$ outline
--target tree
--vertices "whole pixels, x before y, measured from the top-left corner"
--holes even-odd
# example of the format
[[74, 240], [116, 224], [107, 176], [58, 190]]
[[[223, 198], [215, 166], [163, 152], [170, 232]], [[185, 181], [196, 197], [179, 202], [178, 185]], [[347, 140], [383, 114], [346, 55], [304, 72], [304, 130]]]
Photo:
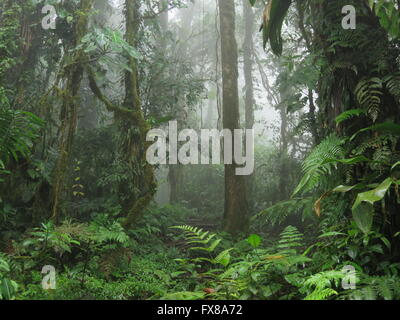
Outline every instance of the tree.
[[[248, 0], [243, 0], [243, 12], [245, 27], [243, 47], [243, 53], [244, 63], [243, 68], [245, 80], [245, 125], [246, 129], [253, 129], [254, 123], [254, 96], [253, 73], [253, 60], [254, 56], [253, 51], [254, 51], [253, 42], [254, 24], [254, 20], [255, 16], [252, 8]], [[249, 203], [250, 211], [252, 206], [252, 196], [254, 184], [253, 177], [254, 177], [254, 173], [249, 176], [246, 179], [247, 198]]]
[[[77, 97], [83, 76], [84, 72], [83, 60], [85, 55], [83, 49], [73, 51], [71, 58], [73, 62], [64, 66], [65, 82], [66, 83], [62, 97], [62, 102], [60, 118], [59, 154], [53, 174], [53, 183], [51, 193], [51, 218], [57, 223], [59, 219], [60, 211], [60, 204], [65, 182], [65, 177], [67, 170], [78, 120], [78, 105]], [[80, 5], [80, 10], [85, 13], [81, 14], [75, 26], [73, 48], [79, 45], [83, 37], [86, 35], [88, 28], [88, 15], [93, 5], [93, 0], [81, 0]]]
[[[234, 1], [219, 0], [221, 40], [221, 57], [223, 88], [223, 128], [232, 130], [239, 128], [239, 109], [238, 86], [238, 58], [237, 45], [235, 37], [235, 6]], [[233, 164], [225, 164], [225, 201], [224, 218], [225, 230], [231, 233], [235, 233], [246, 230], [247, 226], [247, 201], [245, 184], [245, 180], [243, 176], [235, 176], [235, 170], [237, 166], [233, 159]], [[232, 146], [234, 145], [232, 140]]]
[[[129, 194], [123, 202], [123, 207], [127, 212], [127, 216], [123, 224], [125, 228], [129, 228], [133, 226], [142, 215], [144, 210], [153, 198], [156, 190], [156, 184], [153, 167], [146, 161], [146, 151], [149, 145], [146, 141], [146, 134], [151, 129], [146, 120], [142, 109], [139, 88], [138, 68], [136, 58], [129, 56], [128, 63], [131, 70], [125, 72], [125, 95], [124, 106], [130, 113], [131, 117], [127, 118], [118, 113], [116, 115], [116, 120], [121, 133], [126, 132], [126, 135], [121, 135], [120, 152], [122, 159], [128, 166], [133, 174], [133, 185], [134, 189], [127, 190], [124, 182], [119, 187], [122, 193]], [[125, 4], [126, 16], [126, 42], [133, 47], [137, 46], [137, 38], [139, 29], [140, 17], [139, 9], [140, 1], [125, 0]]]

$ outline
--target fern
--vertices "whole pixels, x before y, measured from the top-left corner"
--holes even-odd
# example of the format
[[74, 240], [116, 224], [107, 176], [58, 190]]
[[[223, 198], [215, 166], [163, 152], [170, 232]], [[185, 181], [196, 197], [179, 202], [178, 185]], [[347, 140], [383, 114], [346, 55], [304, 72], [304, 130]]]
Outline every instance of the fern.
[[400, 299], [400, 282], [398, 278], [390, 276], [364, 276], [364, 277], [356, 290], [352, 290], [349, 294], [345, 295], [346, 298], [357, 300], [375, 300], [379, 299], [390, 300], [396, 300]]
[[296, 198], [291, 200], [283, 201], [279, 202], [268, 208], [263, 210], [252, 218], [253, 219], [264, 218], [266, 223], [273, 225], [278, 225], [283, 223], [288, 216], [300, 216], [300, 214], [304, 218], [312, 214], [314, 201], [310, 198]]
[[332, 134], [326, 138], [317, 146], [314, 149], [304, 161], [302, 167], [304, 175], [293, 193], [293, 196], [297, 194], [301, 191], [305, 192], [309, 191], [321, 183], [322, 179], [326, 176], [331, 174], [332, 167], [334, 167], [337, 163], [337, 159], [343, 158], [344, 154], [344, 150], [342, 146], [344, 144], [344, 140]]
[[344, 112], [337, 117], [336, 118], [336, 124], [338, 125], [343, 122], [352, 118], [356, 116], [361, 116], [359, 115], [365, 114], [365, 111], [360, 109], [352, 109]]
[[221, 239], [218, 239], [211, 241], [216, 235], [215, 234], [211, 234], [207, 231], [203, 231], [203, 229], [191, 226], [185, 225], [180, 226], [174, 226], [170, 228], [178, 229], [184, 231], [185, 240], [186, 240], [188, 244], [193, 245], [191, 244], [196, 244], [196, 246], [190, 246], [189, 250], [196, 250], [205, 251], [211, 253], [216, 249], [221, 241]]
[[113, 223], [107, 226], [98, 225], [94, 224], [89, 228], [93, 232], [93, 236], [92, 236], [95, 241], [100, 243], [105, 242], [114, 242], [118, 243], [125, 244], [129, 241], [129, 237], [125, 232], [123, 228], [118, 222], [114, 221]]
[[383, 81], [387, 90], [389, 91], [389, 93], [395, 97], [398, 103], [400, 103], [400, 73], [394, 73], [396, 74], [389, 75], [383, 78]]
[[305, 296], [304, 300], [326, 300], [327, 298], [338, 294], [337, 291], [334, 290], [330, 288], [324, 288], [326, 289], [316, 290], [314, 291], [306, 297]]
[[234, 248], [231, 248], [224, 250], [215, 256], [215, 251], [220, 244], [222, 240], [221, 238], [215, 239], [216, 234], [211, 233], [200, 228], [187, 225], [182, 225], [180, 226], [175, 226], [171, 227], [171, 228], [180, 230], [184, 232], [185, 240], [190, 246], [188, 250], [195, 251], [198, 253], [206, 253], [208, 256], [199, 256], [195, 258], [191, 259], [182, 259], [181, 261], [187, 264], [191, 263], [204, 262], [208, 262], [212, 264], [221, 265], [225, 267], [229, 264], [231, 259], [230, 252]]
[[44, 122], [32, 113], [0, 107], [0, 158], [5, 164], [11, 157], [18, 161], [19, 155], [27, 156], [34, 139], [38, 137], [38, 132]]
[[383, 94], [383, 84], [382, 79], [375, 77], [361, 80], [356, 87], [355, 92], [359, 103], [362, 107], [366, 108], [368, 114], [374, 122], [377, 120], [379, 114], [381, 102], [381, 97]]
[[303, 239], [303, 235], [299, 232], [297, 228], [293, 226], [287, 226], [282, 232], [280, 235], [280, 238], [278, 242], [277, 248], [285, 250], [289, 250], [300, 247], [304, 244], [302, 243]]
[[304, 300], [325, 300], [329, 297], [333, 295], [337, 295], [339, 293], [332, 288], [333, 285], [339, 286], [339, 281], [345, 277], [345, 275], [342, 271], [330, 270], [315, 274], [309, 277], [303, 284], [304, 288], [309, 291], [314, 290], [306, 296]]

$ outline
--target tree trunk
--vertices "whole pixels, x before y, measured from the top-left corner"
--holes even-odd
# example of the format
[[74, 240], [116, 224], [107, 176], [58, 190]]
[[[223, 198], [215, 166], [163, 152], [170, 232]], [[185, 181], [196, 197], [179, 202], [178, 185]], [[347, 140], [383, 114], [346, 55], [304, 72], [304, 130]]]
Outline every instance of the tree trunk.
[[[72, 59], [74, 63], [70, 63], [65, 69], [66, 85], [62, 95], [62, 102], [60, 119], [61, 123], [60, 127], [59, 150], [59, 154], [53, 174], [53, 181], [51, 193], [52, 204], [51, 214], [51, 218], [56, 224], [59, 220], [60, 212], [60, 205], [65, 182], [65, 177], [68, 167], [74, 137], [77, 125], [78, 109], [78, 105], [77, 96], [83, 76], [84, 69], [83, 62], [84, 52], [81, 50], [74, 53]], [[75, 31], [74, 48], [78, 45], [87, 32], [88, 24], [88, 15], [80, 15], [76, 24]], [[93, 0], [81, 0], [80, 8], [82, 12], [90, 12], [93, 4]]]
[[[285, 103], [282, 103], [280, 107], [281, 128], [280, 129], [280, 147], [279, 182], [278, 191], [279, 189], [278, 197], [278, 201], [283, 201], [281, 200], [287, 199], [288, 191], [287, 193], [289, 168], [288, 167], [288, 152], [287, 125], [288, 127], [287, 109]], [[281, 96], [281, 102], [283, 99]]]
[[[243, 69], [244, 69], [245, 85], [245, 119], [246, 129], [253, 129], [254, 123], [254, 97], [253, 74], [253, 49], [254, 51], [253, 42], [254, 20], [254, 13], [249, 1], [247, 0], [243, 0], [243, 14], [245, 22], [245, 31], [243, 47], [244, 64]], [[254, 173], [246, 177], [246, 184], [247, 196], [249, 207], [249, 211], [251, 211], [253, 207], [252, 197], [254, 189]]]
[[[187, 43], [189, 36], [190, 38], [192, 24], [195, 12], [193, 3], [189, 3], [188, 8], [180, 10], [181, 15], [181, 27], [179, 30], [179, 35], [180, 43], [177, 54], [178, 61], [183, 61], [187, 58], [188, 52], [188, 48]], [[170, 203], [176, 203], [179, 201], [181, 193], [180, 187], [182, 186], [183, 182], [184, 167], [179, 163], [177, 164], [169, 164], [168, 167], [169, 170], [168, 175], [168, 179], [170, 187]], [[178, 122], [178, 130], [185, 126], [187, 120], [187, 116], [184, 110], [184, 98], [176, 92], [177, 104], [177, 113], [176, 118]]]
[[[133, 226], [142, 215], [144, 210], [153, 198], [156, 190], [156, 184], [153, 167], [146, 161], [146, 150], [149, 145], [146, 141], [146, 136], [150, 128], [144, 117], [139, 93], [138, 76], [138, 71], [136, 59], [130, 56], [129, 58], [129, 65], [132, 71], [125, 74], [125, 96], [124, 107], [132, 111], [133, 118], [119, 117], [116, 119], [122, 133], [127, 133], [121, 144], [121, 150], [122, 160], [127, 162], [134, 177], [134, 181], [132, 181], [133, 189], [127, 189], [125, 185], [121, 185], [120, 189], [128, 193], [128, 199], [124, 203], [128, 213], [126, 218], [123, 224], [125, 228], [129, 228]], [[139, 0], [126, 0], [126, 40], [129, 45], [136, 46], [136, 37], [138, 32], [140, 19], [139, 10]]]
[[[239, 110], [238, 87], [238, 60], [237, 45], [235, 37], [235, 6], [234, 1], [219, 0], [221, 40], [221, 57], [223, 88], [223, 128], [232, 130], [239, 128]], [[237, 233], [246, 230], [248, 225], [246, 193], [244, 177], [235, 175], [235, 170], [237, 167], [233, 159], [233, 164], [225, 164], [225, 197], [224, 226], [225, 230], [231, 233]], [[232, 146], [234, 145], [232, 140]]]

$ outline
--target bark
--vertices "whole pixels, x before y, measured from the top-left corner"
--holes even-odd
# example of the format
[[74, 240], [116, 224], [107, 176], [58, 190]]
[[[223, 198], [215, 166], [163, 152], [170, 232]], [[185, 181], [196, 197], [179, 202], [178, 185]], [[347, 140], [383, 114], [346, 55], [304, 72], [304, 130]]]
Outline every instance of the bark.
[[[238, 89], [238, 60], [237, 45], [235, 37], [235, 5], [233, 1], [219, 0], [221, 40], [221, 57], [223, 88], [223, 127], [232, 131], [236, 128], [239, 128], [239, 112]], [[244, 176], [235, 176], [235, 169], [237, 166], [233, 161], [233, 164], [225, 164], [225, 198], [224, 227], [226, 231], [234, 234], [246, 230], [248, 223], [246, 193]]]
[[279, 184], [278, 188], [279, 192], [278, 197], [278, 201], [283, 201], [281, 200], [287, 199], [288, 176], [289, 172], [288, 163], [288, 142], [287, 133], [288, 129], [287, 128], [288, 124], [287, 109], [285, 104], [282, 104], [280, 108], [281, 125], [280, 132], [280, 137], [281, 141], [280, 146], [280, 153]]
[[[254, 97], [253, 74], [253, 50], [254, 52], [253, 42], [254, 20], [255, 16], [252, 8], [248, 0], [243, 0], [243, 13], [245, 25], [245, 31], [243, 47], [244, 64], [243, 69], [244, 69], [245, 87], [245, 119], [246, 129], [253, 129], [254, 123]], [[253, 206], [252, 197], [254, 189], [254, 173], [246, 177], [246, 184], [247, 196], [250, 212]]]
[[314, 141], [314, 145], [318, 145], [320, 143], [320, 139], [318, 134], [318, 130], [317, 126], [316, 117], [315, 112], [316, 114], [316, 108], [314, 103], [313, 90], [309, 88], [308, 92], [309, 106], [309, 110], [308, 117], [310, 122], [310, 126], [311, 132], [313, 136]]
[[[127, 213], [123, 224], [124, 228], [128, 229], [134, 226], [137, 221], [141, 218], [145, 209], [153, 198], [156, 191], [156, 181], [153, 167], [146, 161], [146, 150], [152, 143], [146, 141], [146, 136], [150, 128], [144, 116], [141, 104], [138, 79], [138, 66], [135, 58], [128, 56], [128, 62], [132, 72], [126, 72], [125, 77], [125, 97], [123, 106], [118, 106], [112, 103], [102, 92], [97, 84], [93, 70], [87, 65], [87, 72], [89, 80], [89, 85], [92, 91], [99, 100], [106, 106], [107, 110], [114, 113], [115, 121], [120, 133], [121, 139], [119, 147], [118, 145], [119, 160], [127, 165], [133, 176], [131, 181], [121, 181], [118, 188], [120, 196], [120, 201], [123, 211]], [[137, 39], [136, 39], [140, 24], [139, 1], [126, 0], [125, 4], [126, 8], [126, 42], [132, 46], [137, 46]]]
[[[73, 141], [77, 125], [78, 107], [78, 93], [83, 76], [84, 69], [83, 65], [84, 55], [83, 49], [74, 53], [72, 59], [73, 63], [68, 64], [64, 69], [66, 85], [64, 90], [59, 90], [62, 97], [62, 102], [60, 120], [59, 153], [53, 175], [53, 181], [51, 193], [51, 219], [57, 224], [60, 216], [60, 207], [62, 195], [64, 189], [66, 172], [68, 168]], [[75, 32], [74, 47], [76, 47], [87, 32], [88, 24], [88, 15], [80, 15], [75, 27]], [[83, 12], [90, 12], [93, 4], [93, 0], [81, 0], [80, 9]]]
[[245, 37], [243, 45], [244, 59], [244, 66], [245, 88], [245, 120], [247, 129], [252, 129], [254, 125], [254, 97], [253, 74], [253, 49], [254, 51], [253, 42], [254, 18], [254, 13], [250, 4], [248, 0], [244, 0], [243, 8], [244, 12], [245, 26]]
[[[153, 198], [156, 190], [156, 182], [154, 172], [154, 168], [146, 161], [146, 150], [150, 144], [146, 142], [146, 136], [150, 128], [144, 117], [141, 104], [138, 81], [138, 66], [135, 58], [129, 56], [129, 65], [132, 71], [125, 74], [125, 96], [124, 107], [132, 112], [133, 117], [129, 119], [117, 117], [121, 132], [128, 132], [128, 136], [124, 140], [121, 147], [121, 153], [125, 161], [127, 161], [135, 177], [132, 182], [137, 193], [133, 192], [128, 198], [128, 202], [127, 206], [128, 212], [127, 216], [123, 224], [125, 228], [131, 228], [141, 217], [144, 210]], [[139, 11], [139, 0], [126, 0], [126, 40], [130, 46], [135, 46], [137, 43], [137, 35], [139, 27], [140, 18]], [[126, 186], [120, 186], [123, 190]]]
[[[182, 15], [181, 20], [181, 27], [179, 31], [179, 35], [180, 43], [178, 50], [178, 59], [182, 61], [186, 59], [188, 54], [188, 50], [187, 41], [190, 36], [190, 32], [194, 16], [194, 4], [189, 4], [188, 8], [180, 10]], [[181, 191], [180, 187], [182, 186], [183, 182], [183, 165], [179, 164], [169, 164], [168, 167], [169, 170], [168, 175], [168, 179], [170, 186], [170, 203], [176, 203], [180, 200]], [[184, 98], [181, 96], [177, 96], [177, 110], [178, 130], [183, 127], [184, 127], [187, 120], [187, 116], [184, 110]]]

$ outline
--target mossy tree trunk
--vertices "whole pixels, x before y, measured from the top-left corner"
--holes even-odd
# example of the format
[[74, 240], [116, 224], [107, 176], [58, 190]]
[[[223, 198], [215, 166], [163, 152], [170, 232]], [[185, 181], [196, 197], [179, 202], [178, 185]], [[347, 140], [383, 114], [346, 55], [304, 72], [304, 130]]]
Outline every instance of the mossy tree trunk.
[[[56, 223], [59, 221], [62, 196], [65, 186], [65, 178], [68, 167], [74, 137], [77, 126], [79, 101], [78, 94], [84, 72], [83, 60], [85, 55], [82, 49], [72, 54], [72, 63], [70, 63], [64, 68], [63, 73], [66, 85], [64, 89], [58, 91], [62, 99], [60, 118], [58, 157], [53, 174], [53, 180], [51, 192], [51, 219]], [[80, 11], [86, 14], [80, 14], [75, 26], [74, 47], [78, 45], [86, 34], [88, 30], [88, 13], [90, 13], [94, 0], [81, 0], [80, 5]]]
[[[235, 6], [234, 1], [219, 0], [221, 43], [221, 57], [223, 88], [223, 128], [232, 130], [239, 128], [239, 110], [238, 87], [238, 58], [237, 45], [235, 37]], [[246, 192], [244, 176], [239, 176], [234, 173], [237, 166], [233, 160], [233, 164], [225, 164], [225, 199], [224, 222], [224, 228], [226, 231], [234, 234], [246, 230], [248, 223]], [[232, 146], [234, 145], [232, 140]]]
[[[145, 120], [141, 105], [141, 101], [139, 92], [138, 69], [136, 58], [129, 56], [129, 65], [132, 72], [126, 72], [125, 77], [125, 94], [124, 107], [132, 112], [133, 118], [119, 117], [115, 118], [122, 133], [127, 133], [120, 146], [123, 157], [132, 171], [134, 177], [133, 186], [134, 189], [129, 196], [125, 206], [127, 210], [127, 216], [123, 224], [126, 229], [133, 226], [142, 215], [144, 210], [153, 198], [156, 190], [156, 185], [154, 169], [146, 160], [146, 150], [150, 144], [146, 142], [146, 136], [150, 128], [149, 124]], [[140, 1], [136, 0], [125, 0], [126, 12], [126, 40], [129, 45], [136, 46], [137, 42], [137, 36], [140, 24], [140, 16], [139, 9]], [[121, 189], [126, 189], [122, 185]]]

